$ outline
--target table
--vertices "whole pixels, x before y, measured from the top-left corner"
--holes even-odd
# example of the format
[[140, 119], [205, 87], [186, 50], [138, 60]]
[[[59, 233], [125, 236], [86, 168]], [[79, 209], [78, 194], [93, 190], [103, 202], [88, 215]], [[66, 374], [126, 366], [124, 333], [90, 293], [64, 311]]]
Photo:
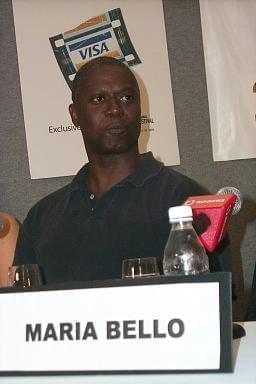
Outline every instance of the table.
[[104, 384], [108, 383], [113, 384], [167, 384], [171, 383], [180, 384], [227, 384], [231, 383], [248, 384], [256, 384], [256, 322], [239, 323], [244, 326], [246, 333], [245, 337], [233, 341], [233, 355], [234, 373], [227, 373], [173, 374], [152, 374], [130, 375], [94, 375], [68, 376], [36, 376], [0, 377], [0, 384], [87, 384]]

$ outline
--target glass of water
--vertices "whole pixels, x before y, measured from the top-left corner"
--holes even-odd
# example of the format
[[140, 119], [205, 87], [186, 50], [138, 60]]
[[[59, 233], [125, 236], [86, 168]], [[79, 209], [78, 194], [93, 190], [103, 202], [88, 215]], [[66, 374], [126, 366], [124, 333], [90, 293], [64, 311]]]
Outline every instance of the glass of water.
[[39, 266], [36, 264], [23, 264], [25, 265], [12, 266], [8, 268], [8, 285], [13, 287], [26, 288], [31, 288], [38, 287], [43, 284], [42, 283], [41, 272], [40, 274]]
[[149, 277], [159, 276], [159, 271], [156, 257], [148, 257], [144, 258], [124, 259], [122, 263], [122, 278], [124, 279], [128, 278]]

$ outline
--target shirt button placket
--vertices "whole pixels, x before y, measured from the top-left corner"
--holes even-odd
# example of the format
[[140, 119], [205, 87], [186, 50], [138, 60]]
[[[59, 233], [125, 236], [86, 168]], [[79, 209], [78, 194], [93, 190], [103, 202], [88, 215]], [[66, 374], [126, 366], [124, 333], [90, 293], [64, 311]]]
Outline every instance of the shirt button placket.
[[[95, 197], [95, 196], [92, 192], [90, 195], [90, 200], [93, 201]], [[91, 211], [95, 210], [94, 209], [93, 205], [91, 208]]]

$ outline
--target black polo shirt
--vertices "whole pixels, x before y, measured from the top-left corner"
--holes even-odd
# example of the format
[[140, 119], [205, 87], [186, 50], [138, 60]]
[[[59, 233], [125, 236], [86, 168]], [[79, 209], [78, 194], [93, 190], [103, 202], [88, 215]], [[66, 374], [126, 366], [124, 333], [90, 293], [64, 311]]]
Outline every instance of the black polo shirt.
[[[188, 196], [201, 194], [205, 192], [195, 182], [157, 161], [149, 151], [143, 158], [135, 172], [113, 187], [98, 200], [86, 187], [87, 164], [81, 169], [70, 184], [44, 198], [31, 209], [21, 228], [17, 244], [14, 264], [33, 263], [39, 264], [43, 271], [46, 283], [120, 278], [123, 258], [130, 258], [156, 256], [161, 266], [165, 245], [171, 228], [168, 222], [168, 210], [170, 206], [180, 205]], [[212, 270], [229, 269], [219, 265], [219, 258], [212, 262]]]

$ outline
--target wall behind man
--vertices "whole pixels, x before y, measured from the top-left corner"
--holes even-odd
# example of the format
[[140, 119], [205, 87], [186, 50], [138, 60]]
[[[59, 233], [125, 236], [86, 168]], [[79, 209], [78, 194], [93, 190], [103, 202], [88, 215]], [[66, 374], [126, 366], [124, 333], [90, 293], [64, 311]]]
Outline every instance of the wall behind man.
[[[226, 162], [213, 162], [212, 155], [211, 136], [201, 28], [199, 4], [197, 0], [163, 0], [164, 8], [175, 112], [181, 160], [181, 165], [174, 168], [193, 178], [214, 193], [221, 187], [227, 185], [235, 186], [243, 192], [244, 196], [243, 208], [239, 215], [231, 219], [230, 232], [233, 259], [234, 273], [237, 286], [238, 299], [234, 306], [234, 317], [237, 321], [242, 319], [245, 312], [252, 279], [253, 270], [256, 258], [254, 250], [256, 246], [256, 199], [256, 185], [254, 181], [256, 166], [256, 159], [230, 161]], [[65, 177], [36, 180], [30, 180], [24, 123], [15, 37], [11, 0], [0, 0], [0, 46], [1, 50], [0, 73], [0, 175], [1, 181], [0, 210], [10, 212], [22, 222], [30, 207], [44, 196], [68, 183], [73, 178]], [[45, 76], [41, 72], [37, 76]], [[37, 58], [34, 58], [36, 71], [36, 62]], [[44, 154], [47, 156], [47, 147]]]

